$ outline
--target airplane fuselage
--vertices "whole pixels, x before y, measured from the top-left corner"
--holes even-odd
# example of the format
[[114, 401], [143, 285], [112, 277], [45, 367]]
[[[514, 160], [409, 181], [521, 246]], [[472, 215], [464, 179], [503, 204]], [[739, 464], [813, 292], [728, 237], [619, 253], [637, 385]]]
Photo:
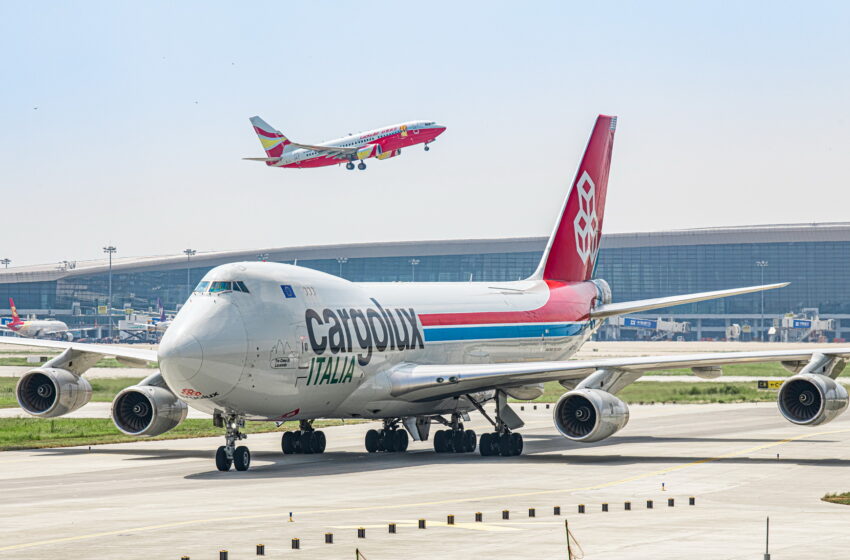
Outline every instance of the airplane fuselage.
[[[311, 269], [275, 263], [237, 263], [218, 267], [209, 272], [165, 333], [160, 348], [160, 367], [170, 388], [191, 406], [206, 412], [237, 411], [253, 419], [307, 419], [319, 417], [380, 417], [443, 413], [473, 408], [464, 397], [422, 402], [409, 402], [392, 397], [388, 375], [401, 364], [481, 363], [556, 360], [571, 356], [600, 324], [587, 316], [600, 291], [595, 282], [563, 283], [530, 280], [492, 283], [355, 283]], [[226, 288], [241, 280], [249, 293]]]
[[[343, 137], [318, 144], [326, 147], [361, 148], [352, 159], [356, 161], [370, 158], [387, 159], [399, 155], [402, 148], [434, 141], [445, 129], [433, 122], [419, 121], [406, 122]], [[324, 155], [319, 151], [301, 148], [288, 151], [284, 151], [279, 161], [268, 161], [267, 166], [293, 168], [309, 168], [336, 165], [349, 161], [344, 158]]]
[[28, 338], [70, 338], [70, 334], [68, 326], [64, 322], [57, 320], [35, 319], [21, 322], [17, 324], [11, 323], [6, 327], [20, 336]]

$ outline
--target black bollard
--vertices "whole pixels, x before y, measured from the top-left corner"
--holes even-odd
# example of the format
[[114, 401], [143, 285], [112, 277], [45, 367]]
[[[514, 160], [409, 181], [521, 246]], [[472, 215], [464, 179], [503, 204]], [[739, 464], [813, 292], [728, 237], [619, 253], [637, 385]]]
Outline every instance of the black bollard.
[[535, 508], [529, 508], [528, 512], [528, 516], [531, 518], [536, 517], [536, 512]]
[[624, 503], [624, 510], [629, 511], [631, 510], [631, 502], [627, 501], [625, 502]]
[[453, 515], [448, 515], [447, 518], [447, 525], [454, 525], [455, 523], [455, 516]]
[[390, 534], [394, 534], [397, 532], [396, 523], [390, 523], [388, 527], [388, 531]]
[[609, 510], [608, 503], [603, 503], [602, 506], [602, 511], [604, 512], [608, 512]]
[[694, 506], [695, 504], [695, 497], [691, 496], [693, 497], [689, 497], [689, 504], [690, 506]]
[[562, 515], [561, 514], [561, 507], [559, 506], [554, 506], [553, 511], [553, 515], [558, 516]]
[[220, 550], [219, 555], [219, 560], [228, 560], [228, 551], [226, 550]]
[[361, 527], [357, 529], [357, 537], [362, 539], [366, 538], [366, 529]]
[[259, 556], [264, 556], [265, 554], [265, 549], [264, 544], [257, 544], [256, 547], [256, 555]]
[[296, 550], [300, 549], [300, 539], [298, 538], [293, 538], [291, 541], [291, 549]]
[[583, 504], [579, 504], [578, 507], [578, 513], [583, 514], [585, 513], [585, 505]]
[[668, 498], [667, 503], [668, 507], [674, 507], [674, 498]]
[[653, 509], [653, 501], [651, 500], [647, 500], [646, 503], [646, 508], [649, 509]]
[[475, 521], [478, 522], [482, 522], [483, 520], [483, 514], [480, 512], [476, 512], [475, 515]]
[[326, 533], [325, 534], [325, 544], [333, 544], [333, 533], [328, 532]]
[[508, 520], [510, 515], [510, 514], [509, 510], [503, 510], [502, 513], [502, 519], [504, 520]]
[[424, 519], [419, 519], [418, 522], [418, 528], [421, 529], [426, 529], [426, 520]]

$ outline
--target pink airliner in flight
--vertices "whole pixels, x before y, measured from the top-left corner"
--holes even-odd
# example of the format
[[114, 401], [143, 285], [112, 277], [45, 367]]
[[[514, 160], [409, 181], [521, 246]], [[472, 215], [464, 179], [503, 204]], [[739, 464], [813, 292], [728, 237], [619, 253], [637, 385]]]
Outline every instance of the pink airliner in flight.
[[447, 128], [432, 121], [412, 121], [371, 130], [314, 145], [293, 142], [258, 116], [249, 119], [268, 157], [261, 158], [242, 158], [246, 160], [265, 162], [269, 167], [302, 168], [321, 167], [345, 163], [346, 169], [353, 170], [357, 161], [357, 169], [366, 170], [366, 165], [363, 160], [373, 157], [382, 160], [401, 155], [401, 149], [418, 144], [424, 144], [424, 150], [429, 151], [429, 145]]

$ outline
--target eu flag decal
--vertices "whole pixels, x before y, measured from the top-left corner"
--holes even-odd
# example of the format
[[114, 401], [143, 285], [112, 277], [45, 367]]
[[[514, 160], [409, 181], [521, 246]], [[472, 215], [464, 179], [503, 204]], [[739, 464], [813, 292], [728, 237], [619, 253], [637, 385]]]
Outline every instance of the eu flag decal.
[[293, 289], [291, 285], [283, 285], [279, 286], [281, 287], [283, 293], [286, 298], [295, 298], [296, 296]]

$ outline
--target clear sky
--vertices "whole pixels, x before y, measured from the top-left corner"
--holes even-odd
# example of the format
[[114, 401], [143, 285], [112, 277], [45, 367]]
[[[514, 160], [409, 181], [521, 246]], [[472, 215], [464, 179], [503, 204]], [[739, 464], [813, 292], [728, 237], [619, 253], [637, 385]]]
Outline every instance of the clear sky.
[[[101, 257], [103, 244], [114, 243], [122, 256], [178, 253], [181, 249], [218, 250], [345, 242], [548, 235], [597, 113], [619, 115], [604, 231], [616, 232], [747, 224], [850, 220], [850, 2], [467, 2], [430, 0], [426, 2], [4, 2], [0, 22], [0, 161], [5, 227], [0, 255], [19, 265]], [[388, 161], [369, 160], [365, 173], [334, 167], [306, 170], [272, 169], [240, 158], [264, 155], [247, 119], [257, 113], [296, 141], [311, 143], [406, 120], [433, 119], [449, 128], [427, 153], [417, 146]]]

